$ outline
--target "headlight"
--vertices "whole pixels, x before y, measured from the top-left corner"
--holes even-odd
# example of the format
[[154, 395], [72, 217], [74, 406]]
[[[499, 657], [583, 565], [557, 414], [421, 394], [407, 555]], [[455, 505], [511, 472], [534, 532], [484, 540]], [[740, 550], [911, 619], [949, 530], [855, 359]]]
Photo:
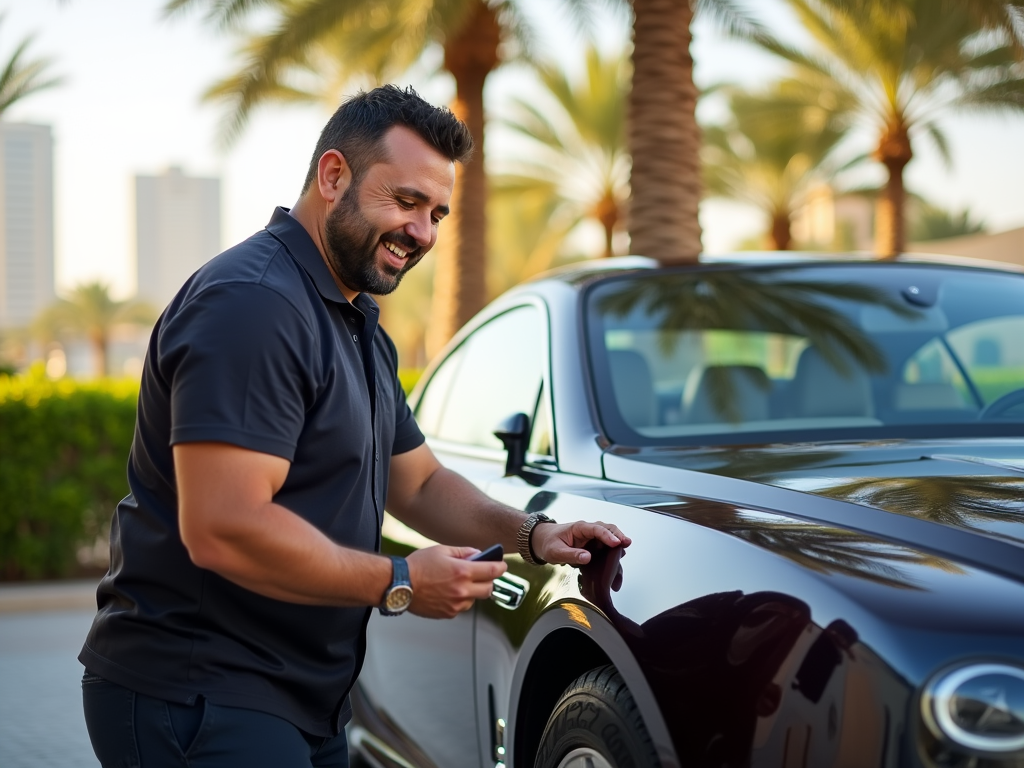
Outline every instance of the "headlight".
[[1024, 669], [999, 663], [975, 663], [938, 674], [927, 686], [922, 699], [923, 718], [935, 737], [968, 750], [995, 756], [1024, 751]]

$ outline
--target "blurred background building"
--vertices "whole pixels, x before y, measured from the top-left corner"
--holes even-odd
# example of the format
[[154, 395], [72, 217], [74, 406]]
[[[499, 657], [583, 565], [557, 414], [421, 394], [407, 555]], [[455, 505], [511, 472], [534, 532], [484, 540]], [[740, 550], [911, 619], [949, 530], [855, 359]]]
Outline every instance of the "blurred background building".
[[0, 329], [28, 326], [36, 315], [55, 300], [54, 275], [53, 197], [53, 140], [50, 126], [29, 124], [0, 122]]
[[138, 299], [150, 303], [160, 311], [164, 308], [184, 282], [198, 269], [221, 250], [220, 179], [187, 176], [180, 167], [172, 166], [160, 175], [136, 175], [135, 182]]

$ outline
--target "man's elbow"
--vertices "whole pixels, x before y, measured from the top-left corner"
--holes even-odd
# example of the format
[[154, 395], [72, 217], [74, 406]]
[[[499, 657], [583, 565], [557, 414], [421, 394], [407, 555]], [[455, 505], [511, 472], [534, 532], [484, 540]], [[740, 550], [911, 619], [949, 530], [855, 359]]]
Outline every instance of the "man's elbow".
[[210, 526], [193, 521], [188, 515], [182, 514], [179, 518], [181, 540], [193, 564], [200, 568], [217, 572], [221, 572], [226, 568], [228, 560], [228, 549], [221, 537], [217, 536]]

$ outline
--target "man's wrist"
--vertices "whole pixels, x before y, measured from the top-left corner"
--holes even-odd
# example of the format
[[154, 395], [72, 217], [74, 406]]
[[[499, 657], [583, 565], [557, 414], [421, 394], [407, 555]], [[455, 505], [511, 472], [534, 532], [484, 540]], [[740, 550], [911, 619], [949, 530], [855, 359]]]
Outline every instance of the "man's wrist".
[[547, 562], [536, 555], [532, 546], [532, 539], [535, 528], [542, 523], [556, 523], [553, 519], [542, 513], [534, 513], [529, 515], [520, 527], [517, 533], [517, 550], [525, 562], [534, 565], [542, 565]]
[[411, 605], [413, 594], [409, 573], [408, 563], [403, 557], [389, 556], [392, 566], [392, 579], [378, 607], [380, 614], [384, 616], [396, 616], [405, 612]]

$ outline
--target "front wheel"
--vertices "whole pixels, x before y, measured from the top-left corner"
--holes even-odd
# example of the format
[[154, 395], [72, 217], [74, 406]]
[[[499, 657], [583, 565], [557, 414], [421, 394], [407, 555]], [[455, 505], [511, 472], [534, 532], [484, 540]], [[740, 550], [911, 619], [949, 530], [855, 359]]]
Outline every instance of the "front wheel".
[[655, 749], [631, 694], [622, 678], [613, 666], [608, 665], [591, 670], [575, 680], [560, 697], [543, 733], [535, 764], [536, 768], [659, 768], [660, 764]]

